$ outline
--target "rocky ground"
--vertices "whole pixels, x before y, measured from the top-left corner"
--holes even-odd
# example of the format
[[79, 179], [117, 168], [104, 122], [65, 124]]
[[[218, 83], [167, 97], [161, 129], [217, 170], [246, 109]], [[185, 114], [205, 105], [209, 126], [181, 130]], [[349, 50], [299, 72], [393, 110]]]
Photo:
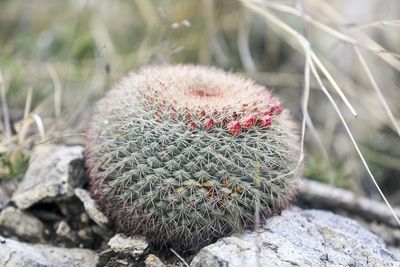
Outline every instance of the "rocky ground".
[[[255, 231], [249, 231], [223, 238], [199, 251], [196, 255], [180, 255], [172, 251], [159, 252], [152, 248], [142, 236], [127, 237], [122, 234], [113, 232], [111, 224], [98, 208], [87, 190], [87, 180], [83, 165], [82, 147], [76, 146], [41, 145], [36, 147], [23, 181], [18, 182], [3, 182], [0, 187], [0, 266], [151, 266], [155, 267], [170, 266], [354, 266], [400, 266], [399, 257], [395, 248], [389, 249], [381, 238], [367, 230], [354, 220], [325, 211], [302, 209], [295, 207], [286, 210], [280, 215], [269, 219], [262, 228]], [[387, 235], [384, 240], [392, 240]]]

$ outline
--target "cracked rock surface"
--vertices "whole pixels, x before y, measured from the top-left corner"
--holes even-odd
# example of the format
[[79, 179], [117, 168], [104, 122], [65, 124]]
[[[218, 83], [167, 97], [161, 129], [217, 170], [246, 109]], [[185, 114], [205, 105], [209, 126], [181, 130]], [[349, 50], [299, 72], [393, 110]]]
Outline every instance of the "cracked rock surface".
[[303, 210], [295, 211], [285, 210], [282, 215], [270, 218], [258, 233], [248, 232], [220, 239], [219, 241], [204, 248], [198, 253], [191, 263], [191, 267], [210, 266], [227, 266], [231, 267], [242, 266], [345, 266], [400, 266], [400, 262], [395, 257], [385, 246], [384, 242], [377, 236], [366, 230], [353, 220], [329, 212], [316, 210]]
[[12, 197], [12, 201], [21, 209], [25, 209], [39, 202], [46, 202], [68, 198], [74, 195], [74, 188], [80, 186], [85, 180], [81, 178], [84, 174], [83, 161], [83, 148], [79, 146], [70, 147], [58, 145], [38, 145], [34, 150], [29, 163], [29, 167], [24, 178], [18, 186]]
[[34, 245], [0, 237], [0, 266], [9, 267], [18, 267], [22, 266], [39, 267], [95, 267], [97, 263], [98, 258], [95, 252], [90, 250], [75, 248], [71, 249], [65, 248], [54, 247], [46, 245]]

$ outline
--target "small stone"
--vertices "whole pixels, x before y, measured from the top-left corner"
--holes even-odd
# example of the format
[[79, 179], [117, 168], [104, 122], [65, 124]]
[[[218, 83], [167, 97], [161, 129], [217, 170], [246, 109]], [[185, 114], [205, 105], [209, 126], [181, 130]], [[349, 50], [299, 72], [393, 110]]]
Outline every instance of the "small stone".
[[21, 209], [25, 209], [39, 202], [45, 202], [66, 199], [74, 195], [73, 189], [84, 184], [85, 180], [83, 179], [85, 171], [83, 165], [83, 148], [80, 146], [69, 147], [57, 145], [39, 145], [34, 150], [30, 159], [29, 166], [24, 178], [12, 196], [12, 201]]
[[82, 213], [80, 216], [80, 218], [81, 222], [85, 224], [89, 222], [90, 219], [86, 213]]
[[56, 234], [60, 236], [68, 239], [72, 241], [73, 241], [77, 238], [75, 238], [76, 232], [74, 235], [74, 233], [71, 229], [69, 225], [64, 221], [61, 221], [57, 223], [55, 229], [56, 227]]
[[92, 237], [92, 232], [91, 228], [86, 228], [79, 230], [78, 233], [79, 238], [83, 239], [84, 240], [90, 240]]
[[89, 192], [85, 190], [80, 188], [76, 188], [75, 191], [75, 195], [80, 199], [84, 206], [84, 208], [88, 215], [95, 223], [104, 228], [105, 228], [108, 223], [108, 218], [97, 208], [97, 204], [95, 202], [90, 196]]
[[11, 179], [13, 180], [0, 181], [0, 210], [4, 208], [8, 203], [10, 200], [12, 194], [16, 189], [18, 184], [18, 180], [16, 179]]
[[125, 265], [125, 266], [129, 264], [130, 263], [126, 260], [120, 259], [116, 259], [115, 262], [121, 265]]
[[7, 242], [1, 243], [0, 241], [0, 266], [15, 267], [23, 266], [36, 267], [40, 267], [44, 266], [49, 267], [93, 267], [97, 266], [98, 260], [97, 254], [93, 251], [86, 249], [79, 249], [75, 248], [71, 249], [36, 244], [36, 245], [20, 242], [10, 239], [3, 239]]
[[156, 256], [152, 254], [151, 254], [149, 255], [148, 255], [145, 261], [145, 266], [148, 267], [165, 267], [166, 265]]
[[109, 240], [108, 244], [112, 250], [118, 253], [126, 254], [130, 255], [135, 258], [143, 254], [146, 249], [148, 248], [148, 244], [145, 238], [140, 236], [126, 237], [125, 235], [121, 234], [117, 234]]
[[40, 220], [26, 212], [16, 209], [12, 207], [9, 207], [1, 211], [0, 216], [0, 229], [4, 233], [8, 235], [16, 236], [24, 240], [34, 242], [39, 242], [43, 241], [44, 233], [45, 226]]

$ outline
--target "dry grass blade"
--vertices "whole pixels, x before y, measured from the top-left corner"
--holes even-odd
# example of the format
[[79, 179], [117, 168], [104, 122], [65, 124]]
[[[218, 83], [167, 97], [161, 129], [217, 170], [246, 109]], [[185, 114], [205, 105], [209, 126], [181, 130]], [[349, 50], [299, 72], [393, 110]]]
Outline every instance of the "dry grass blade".
[[358, 58], [359, 59], [364, 70], [367, 75], [370, 82], [373, 88], [377, 94], [379, 99], [383, 106], [391, 122], [395, 128], [400, 138], [400, 127], [396, 120], [396, 119], [391, 111], [387, 102], [382, 93], [367, 64], [358, 47], [354, 47], [355, 52]]
[[60, 118], [61, 114], [61, 106], [62, 100], [61, 102], [62, 93], [62, 89], [61, 82], [59, 76], [56, 71], [53, 65], [48, 65], [47, 68], [47, 70], [52, 80], [54, 87], [54, 106], [55, 114], [56, 118]]
[[174, 249], [170, 248], [170, 251], [181, 261], [184, 266], [189, 267], [189, 265], [182, 256], [179, 255]]
[[307, 118], [309, 118], [308, 109], [308, 104], [310, 92], [310, 68], [309, 64], [310, 60], [310, 45], [307, 41], [306, 44], [305, 48], [304, 46], [305, 52], [305, 57], [304, 78], [304, 85], [303, 89], [302, 106], [303, 119], [302, 120], [301, 141], [301, 159], [298, 164], [300, 164], [304, 157], [304, 152], [305, 134]]
[[247, 10], [245, 10], [246, 14], [244, 14], [244, 19], [239, 22], [237, 42], [239, 55], [242, 63], [247, 72], [253, 73], [252, 72], [257, 72], [256, 66], [252, 58], [250, 49], [249, 44], [249, 32], [248, 17]]
[[400, 20], [383, 20], [381, 21], [377, 21], [361, 25], [356, 25], [349, 27], [353, 30], [362, 30], [370, 28], [379, 27], [400, 27]]
[[311, 52], [311, 55], [312, 59], [317, 65], [320, 69], [336, 91], [342, 99], [351, 112], [352, 112], [353, 116], [357, 118], [358, 116], [357, 112], [356, 112], [339, 86], [336, 81], [314, 52]]
[[45, 136], [45, 131], [43, 122], [41, 118], [38, 114], [33, 114], [31, 115], [36, 124], [39, 134], [42, 140], [44, 140]]
[[48, 143], [61, 138], [72, 137], [76, 137], [78, 136], [84, 138], [86, 137], [86, 134], [82, 133], [63, 133], [43, 140], [36, 144], [36, 145], [40, 145], [43, 144]]
[[32, 91], [33, 91], [32, 87], [29, 87], [28, 90], [25, 105], [24, 112], [24, 116], [22, 121], [22, 125], [20, 130], [18, 133], [18, 140], [19, 144], [23, 144], [25, 139], [26, 133], [30, 124], [31, 121], [29, 117], [32, 101]]
[[321, 138], [316, 129], [314, 124], [309, 115], [309, 113], [307, 113], [306, 120], [307, 127], [309, 128], [312, 135], [318, 147], [322, 154], [324, 160], [328, 160], [329, 158], [328, 153], [323, 143]]
[[[372, 48], [375, 54], [395, 69], [400, 72], [400, 60], [393, 55], [389, 53], [381, 46], [373, 40], [368, 36], [362, 32], [358, 32], [357, 37], [358, 41]], [[304, 0], [310, 3], [311, 6], [318, 7], [319, 11], [329, 17], [334, 23], [345, 24], [350, 24], [345, 17], [332, 7], [329, 3], [325, 1], [315, 0]]]
[[355, 116], [357, 116], [357, 114], [345, 97], [337, 83], [313, 51], [305, 45], [308, 41], [306, 38], [290, 26], [266, 10], [254, 4], [253, 1], [249, 1], [239, 0], [244, 6], [264, 17], [267, 21], [274, 24], [293, 37], [296, 38], [302, 47], [307, 59], [308, 50], [311, 56], [308, 62], [309, 66], [321, 89], [333, 106], [346, 130], [362, 162], [379, 193], [390, 210], [397, 223], [400, 225], [400, 220], [394, 211], [391, 205], [386, 198], [372, 173], [353, 136], [337, 104], [323, 84], [320, 76], [314, 64], [314, 62], [326, 77], [338, 93]]
[[1, 69], [0, 72], [0, 88], [1, 100], [3, 116], [4, 128], [4, 136], [6, 143], [9, 141], [12, 135], [11, 132], [11, 128], [9, 112], [6, 97], [6, 92], [4, 80], [3, 75]]
[[317, 27], [340, 40], [354, 45], [359, 43], [358, 42], [358, 41], [332, 28], [314, 19], [310, 16], [292, 7], [285, 5], [275, 3], [263, 2], [262, 1], [263, 5], [264, 5], [271, 9], [279, 11], [297, 16], [302, 18], [306, 21]]
[[368, 42], [365, 43], [349, 36], [321, 22], [316, 20], [310, 16], [301, 12], [294, 8], [286, 5], [278, 4], [274, 3], [262, 2], [262, 4], [272, 9], [286, 13], [301, 17], [306, 21], [325, 32], [341, 41], [354, 45], [362, 47], [375, 53], [381, 54], [381, 53], [385, 54], [389, 54], [398, 59], [400, 58], [400, 55], [398, 54], [376, 46], [372, 43]]
[[313, 63], [314, 62], [310, 62], [311, 70], [314, 76], [317, 80], [321, 87], [321, 89], [324, 93], [333, 106], [341, 121], [346, 131], [362, 162], [370, 177], [382, 198], [392, 214], [399, 226], [400, 226], [400, 220], [393, 208], [385, 196], [377, 182], [368, 165], [356, 142], [350, 129], [339, 108], [329, 92], [328, 91], [323, 84], [321, 79]]
[[247, 1], [239, 0], [245, 6], [259, 14], [269, 21], [276, 25], [291, 35], [291, 36], [296, 38], [302, 47], [302, 51], [305, 53], [309, 49], [313, 60], [317, 60], [318, 65], [322, 70], [332, 85], [354, 116], [357, 117], [357, 113], [352, 106], [335, 80], [316, 55], [311, 49], [311, 47], [307, 48], [308, 39], [307, 41], [304, 36], [275, 16], [266, 10], [258, 6]]

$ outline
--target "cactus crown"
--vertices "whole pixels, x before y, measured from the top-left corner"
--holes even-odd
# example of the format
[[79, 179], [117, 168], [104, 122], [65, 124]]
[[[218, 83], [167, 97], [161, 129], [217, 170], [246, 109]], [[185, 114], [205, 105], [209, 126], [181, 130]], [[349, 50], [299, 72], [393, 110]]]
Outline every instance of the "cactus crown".
[[180, 251], [196, 249], [220, 237], [254, 225], [257, 204], [262, 218], [268, 217], [288, 205], [295, 192], [295, 182], [301, 174], [299, 170], [294, 172], [299, 154], [299, 143], [295, 128], [286, 110], [282, 110], [280, 102], [263, 87], [241, 77], [212, 68], [187, 65], [166, 66], [144, 68], [132, 74], [116, 85], [98, 105], [89, 128], [86, 150], [86, 162], [91, 178], [92, 193], [98, 203], [119, 229], [127, 234], [143, 234], [155, 244], [172, 247]]

